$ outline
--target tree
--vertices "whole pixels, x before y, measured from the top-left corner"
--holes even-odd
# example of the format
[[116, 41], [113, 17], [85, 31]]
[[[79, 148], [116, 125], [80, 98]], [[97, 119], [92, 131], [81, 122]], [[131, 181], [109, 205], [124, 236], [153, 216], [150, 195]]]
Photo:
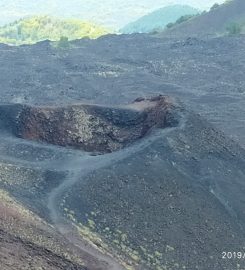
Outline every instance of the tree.
[[216, 3], [209, 9], [212, 10], [213, 10], [219, 7], [220, 5], [217, 3]]
[[171, 22], [166, 25], [166, 28], [170, 29], [171, 28], [177, 25], [187, 21], [197, 16], [198, 15], [186, 15], [182, 16], [175, 21], [177, 22], [173, 23]]
[[183, 15], [185, 16], [181, 16], [178, 20], [177, 18], [176, 24], [180, 24], [191, 19], [192, 18], [196, 16], [197, 15]]
[[166, 27], [168, 28], [172, 28], [175, 24], [171, 22], [167, 24]]
[[242, 29], [241, 25], [237, 23], [233, 22], [234, 23], [230, 23], [226, 28], [227, 31], [229, 35], [239, 35], [241, 33]]
[[69, 41], [68, 37], [67, 37], [64, 36], [60, 37], [60, 39], [58, 43], [58, 47], [63, 48], [68, 48], [69, 46]]

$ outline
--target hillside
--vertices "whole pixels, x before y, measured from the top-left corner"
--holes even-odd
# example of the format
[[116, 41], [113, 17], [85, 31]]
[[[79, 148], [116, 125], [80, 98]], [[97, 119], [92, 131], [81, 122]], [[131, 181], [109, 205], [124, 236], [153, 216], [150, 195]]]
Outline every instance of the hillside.
[[[85, 269], [97, 270], [184, 269], [195, 269], [196, 264], [201, 269], [236, 269], [234, 261], [220, 258], [223, 250], [242, 248], [245, 238], [243, 229], [245, 226], [243, 193], [245, 188], [245, 151], [193, 112], [187, 110], [172, 98], [161, 96], [149, 98], [139, 98], [129, 105], [107, 106], [80, 103], [63, 106], [41, 106], [18, 104], [0, 105], [0, 118], [2, 122], [0, 134], [1, 141], [0, 170], [0, 187], [19, 199], [26, 209], [33, 209], [32, 213], [21, 208], [9, 213], [5, 211], [7, 219], [20, 213], [25, 222], [35, 219], [37, 213], [52, 224], [69, 243], [80, 249]], [[13, 228], [6, 226], [6, 220], [1, 226], [9, 233], [17, 232], [26, 242], [29, 238], [35, 245], [26, 245], [24, 250], [29, 247], [32, 252], [39, 248], [47, 249], [44, 258], [35, 261], [45, 268], [47, 259], [55, 266], [49, 269], [84, 269], [76, 256], [64, 253], [58, 247], [64, 242], [55, 233], [37, 232], [41, 225], [34, 223], [30, 230], [25, 223], [20, 227], [17, 219]], [[115, 257], [105, 261], [114, 263], [103, 266], [103, 260], [98, 262], [93, 258], [96, 268], [91, 263], [91, 253], [84, 254], [84, 248], [90, 249], [96, 247], [98, 258], [104, 258], [109, 253]], [[60, 139], [77, 141], [75, 148], [88, 150], [87, 146], [90, 140], [97, 143], [87, 152], [56, 146], [63, 145]], [[130, 138], [135, 135], [136, 140], [127, 142], [124, 146], [113, 148], [128, 133]], [[104, 137], [111, 140], [112, 152], [108, 153]], [[4, 266], [8, 261], [0, 258], [0, 266]], [[84, 238], [88, 241], [87, 245], [80, 245]], [[40, 132], [46, 132], [46, 136], [40, 137]], [[61, 257], [56, 258], [55, 253], [61, 253]], [[50, 144], [41, 144], [37, 141], [44, 141]], [[123, 262], [124, 267], [120, 265], [117, 261]], [[43, 125], [48, 119], [50, 124]], [[32, 258], [28, 258], [32, 267]], [[7, 200], [0, 197], [0, 202]], [[53, 140], [46, 139], [51, 135]], [[0, 240], [4, 244], [8, 240]], [[54, 254], [50, 253], [51, 246]]]
[[84, 37], [95, 38], [99, 37], [108, 33], [108, 32], [105, 28], [89, 23], [74, 19], [64, 20], [48, 16], [33, 16], [33, 17], [22, 19], [18, 21], [11, 23], [0, 28], [0, 42], [4, 43], [17, 45], [26, 44], [32, 44], [44, 40], [58, 41], [62, 37], [66, 37], [70, 40], [79, 39]]
[[[0, 188], [30, 214], [21, 216], [21, 224], [13, 218], [21, 211], [1, 211], [4, 219], [10, 218], [9, 222], [0, 220], [0, 268], [4, 270], [9, 258], [26, 265], [21, 254], [28, 254], [28, 258], [37, 253], [46, 257], [40, 264], [45, 270], [48, 261], [59, 269], [84, 269], [79, 260], [83, 261], [85, 269], [94, 270], [124, 269], [123, 265], [131, 266], [132, 270], [193, 269], [215, 269], [219, 270], [244, 269], [244, 260], [226, 260], [221, 258], [222, 251], [233, 250], [244, 252], [245, 233], [244, 203], [245, 177], [245, 128], [244, 124], [245, 106], [244, 54], [245, 50], [245, 36], [221, 37], [203, 40], [198, 38], [162, 39], [146, 34], [108, 35], [95, 40], [87, 39], [72, 41], [70, 47], [60, 50], [47, 41], [30, 46], [16, 46], [0, 45], [0, 78], [1, 82], [0, 113]], [[11, 255], [9, 241], [20, 244], [24, 252], [17, 256]], [[34, 223], [33, 229], [27, 231], [30, 215], [46, 225], [39, 230], [39, 223]], [[51, 249], [46, 240], [55, 241], [55, 246], [62, 247], [65, 241], [65, 250]], [[0, 196], [1, 205], [9, 199]]]
[[[183, 0], [175, 0], [170, 2], [170, 0], [157, 0], [153, 1], [145, 0], [138, 1], [134, 0], [127, 0], [123, 1], [119, 0], [104, 0], [106, 1], [98, 0], [63, 0], [61, 5], [60, 0], [39, 0], [37, 5], [35, 0], [0, 0], [0, 26], [30, 15], [35, 15], [46, 14], [60, 17], [81, 19], [85, 21], [91, 21], [110, 29], [117, 30], [130, 22], [134, 21], [152, 11], [171, 4], [182, 4]], [[204, 1], [188, 0], [188, 5], [189, 5], [202, 10], [207, 9], [215, 2], [222, 2], [225, 0], [208, 0]]]
[[[166, 36], [176, 37], [195, 36], [218, 36], [226, 34], [230, 32], [239, 33], [239, 32], [243, 33], [245, 30], [245, 1], [241, 0], [231, 0], [213, 9], [206, 13], [202, 13], [201, 15], [183, 23], [179, 24], [174, 27], [163, 32], [161, 35]], [[241, 28], [240, 30], [236, 30], [237, 28]]]
[[[31, 269], [37, 269], [64, 270], [69, 269], [84, 270], [88, 269], [83, 266], [84, 263], [81, 255], [77, 252], [75, 248], [65, 242], [59, 234], [49, 225], [47, 223], [25, 207], [4, 190], [0, 188], [0, 269], [8, 270], [17, 269], [15, 270]], [[1, 177], [2, 179], [3, 165], [0, 161], [1, 171]]]
[[[8, 178], [9, 174], [16, 172], [16, 177], [20, 177], [23, 186], [22, 191], [26, 190], [26, 194], [19, 200], [23, 200], [24, 196], [35, 195], [39, 196], [36, 189], [35, 179], [28, 179], [28, 173], [29, 169], [23, 165], [17, 166], [12, 162], [7, 164], [1, 157], [0, 164], [0, 233], [0, 268], [6, 270], [22, 270], [26, 269], [35, 270], [39, 269], [62, 270], [119, 270], [124, 270], [118, 265], [117, 269], [113, 265], [117, 265], [116, 260], [113, 264], [113, 259], [104, 254], [100, 254], [95, 248], [89, 248], [89, 243], [81, 240], [70, 227], [70, 232], [65, 235], [58, 231], [54, 226], [38, 216], [32, 209], [39, 204], [38, 200], [32, 199], [32, 203], [28, 205], [19, 202], [16, 198], [20, 188], [17, 180], [15, 188], [11, 187], [14, 181]], [[7, 192], [2, 186], [4, 181], [6, 187], [9, 183], [11, 191]], [[42, 185], [45, 189], [45, 181]], [[64, 233], [65, 226], [61, 231]], [[42, 191], [42, 187], [38, 192]], [[77, 242], [75, 246], [73, 242]]]
[[120, 32], [125, 34], [138, 33], [146, 33], [151, 32], [155, 30], [160, 30], [165, 28], [169, 23], [173, 23], [182, 16], [189, 15], [193, 15], [198, 14], [198, 10], [192, 7], [185, 5], [174, 5], [172, 6], [168, 6], [157, 10], [151, 13], [146, 15], [134, 22], [130, 23], [120, 30]]

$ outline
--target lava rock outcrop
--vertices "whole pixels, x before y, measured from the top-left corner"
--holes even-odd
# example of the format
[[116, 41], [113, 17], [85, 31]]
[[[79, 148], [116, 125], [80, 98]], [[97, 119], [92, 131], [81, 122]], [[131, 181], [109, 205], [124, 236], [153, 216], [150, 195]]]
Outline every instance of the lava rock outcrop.
[[145, 136], [153, 127], [162, 128], [174, 126], [178, 124], [178, 120], [174, 114], [174, 104], [168, 97], [160, 96], [149, 99], [139, 98], [129, 105], [117, 107], [107, 107], [96, 105], [77, 104], [61, 107], [46, 107], [23, 105], [12, 105], [1, 107], [0, 111], [2, 119], [16, 136], [26, 139], [41, 141], [62, 146], [68, 146], [91, 152], [99, 152], [103, 153], [115, 151], [124, 147]]

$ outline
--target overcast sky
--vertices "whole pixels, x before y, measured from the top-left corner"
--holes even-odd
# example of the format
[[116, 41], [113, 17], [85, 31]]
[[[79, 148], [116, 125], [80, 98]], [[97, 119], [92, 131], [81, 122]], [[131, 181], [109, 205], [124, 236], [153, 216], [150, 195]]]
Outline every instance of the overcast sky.
[[177, 4], [186, 4], [201, 9], [201, 10], [210, 8], [215, 3], [223, 3], [225, 0], [145, 0], [137, 1], [135, 0], [0, 0], [0, 24], [4, 24], [28, 15], [37, 14], [51, 14], [56, 16], [73, 17], [79, 18], [84, 20], [88, 20], [116, 29], [123, 27], [126, 24], [137, 19], [142, 16], [154, 10], [168, 5]]

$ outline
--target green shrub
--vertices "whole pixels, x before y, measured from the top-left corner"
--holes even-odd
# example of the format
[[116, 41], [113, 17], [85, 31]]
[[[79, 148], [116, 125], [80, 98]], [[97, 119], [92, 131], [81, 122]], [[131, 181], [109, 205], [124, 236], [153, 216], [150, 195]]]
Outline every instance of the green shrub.
[[200, 14], [197, 14], [193, 15], [186, 15], [182, 16], [176, 20], [177, 21], [173, 23], [169, 23], [166, 25], [166, 29], [167, 27], [168, 29], [180, 24], [191, 19], [192, 18], [197, 16]]
[[226, 29], [229, 35], [239, 35], [241, 33], [242, 29], [241, 25], [237, 23], [233, 23], [229, 24], [226, 28]]
[[68, 37], [62, 36], [58, 42], [58, 47], [61, 48], [68, 48], [69, 46], [69, 41]]
[[175, 24], [173, 23], [169, 23], [165, 26], [168, 28], [172, 28]]
[[183, 15], [185, 16], [181, 16], [176, 22], [176, 24], [180, 24], [186, 21], [187, 21], [197, 15]]
[[212, 10], [213, 10], [219, 7], [220, 5], [217, 3], [216, 3], [209, 9]]

